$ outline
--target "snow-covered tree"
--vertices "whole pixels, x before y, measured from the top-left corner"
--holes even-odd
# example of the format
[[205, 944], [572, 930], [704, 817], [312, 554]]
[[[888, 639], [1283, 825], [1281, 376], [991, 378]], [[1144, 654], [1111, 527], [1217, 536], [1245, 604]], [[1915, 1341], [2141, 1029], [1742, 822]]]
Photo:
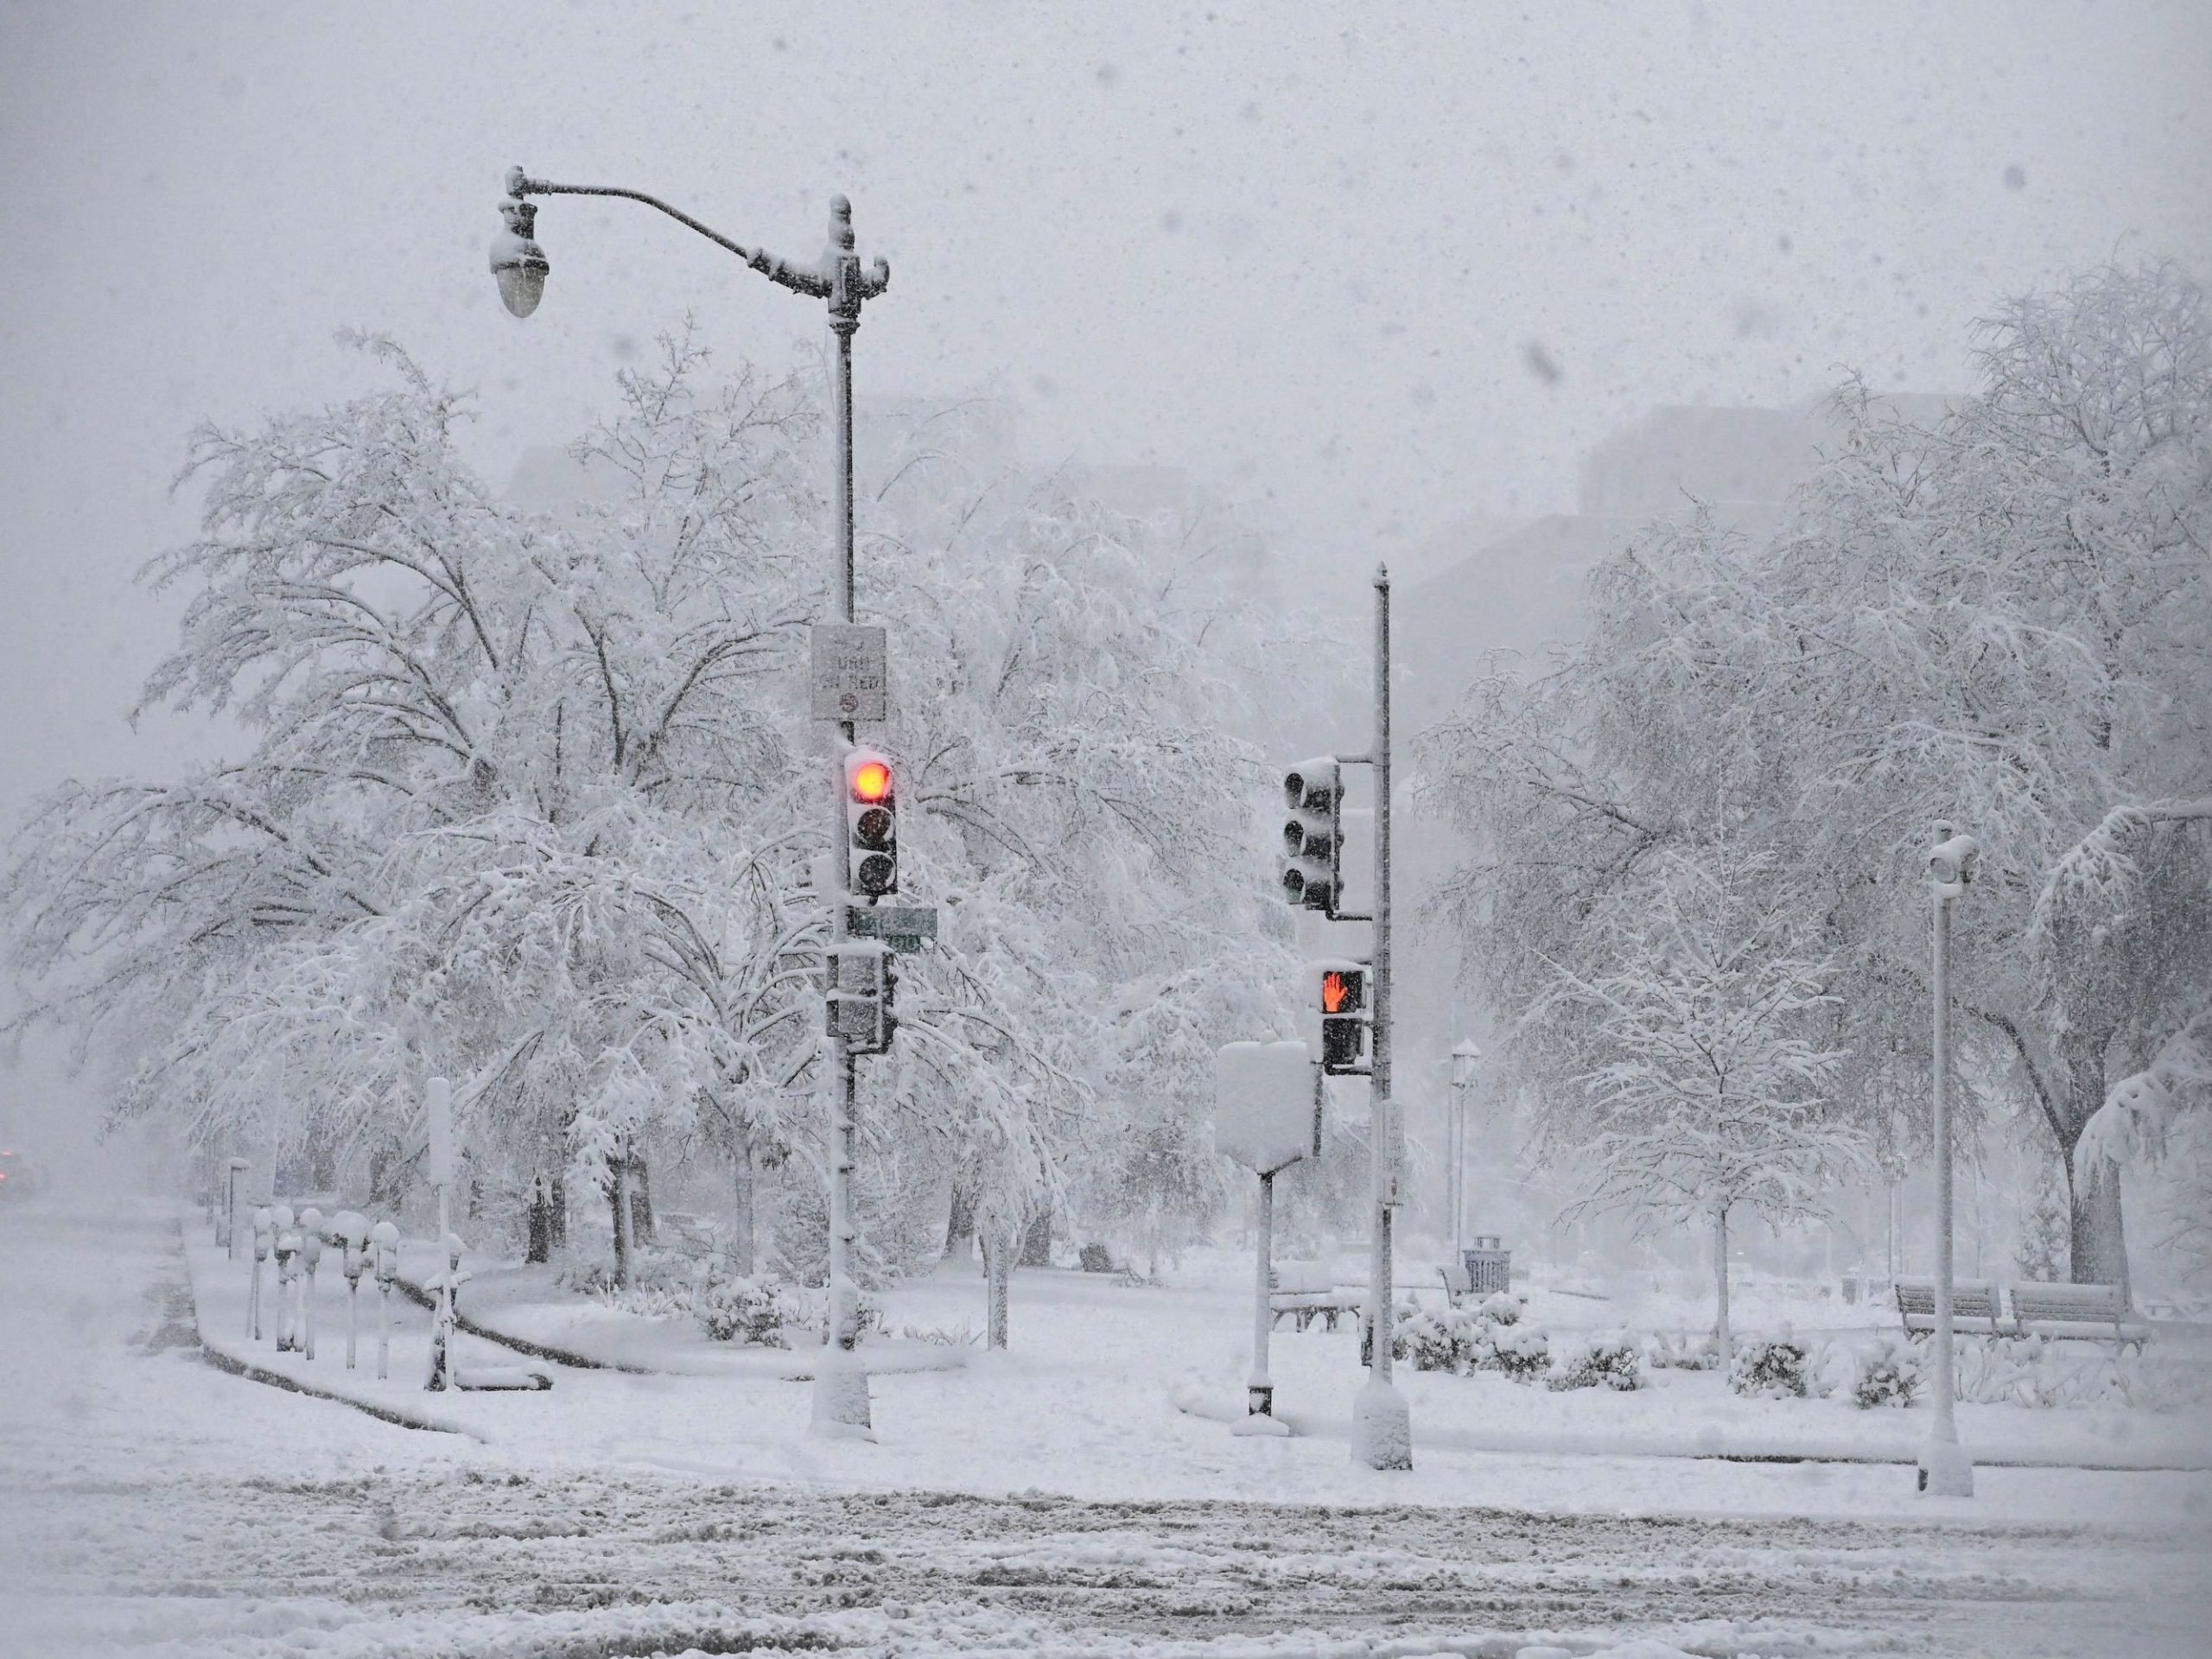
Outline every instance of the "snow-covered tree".
[[1833, 963], [1804, 959], [1789, 948], [1794, 925], [1769, 859], [1722, 845], [1702, 857], [1669, 853], [1594, 921], [1606, 970], [1587, 977], [1561, 967], [1554, 989], [1522, 1022], [1580, 1086], [1581, 1096], [1549, 1099], [1537, 1127], [1546, 1161], [1582, 1171], [1588, 1185], [1580, 1211], [1628, 1212], [1642, 1230], [1689, 1222], [1712, 1230], [1715, 1269], [1716, 1329], [1725, 1364], [1732, 1351], [1729, 1300], [1729, 1217], [1746, 1209], [1774, 1224], [1827, 1215], [1830, 1189], [1863, 1155], [1864, 1137], [1831, 1100], [1840, 1055], [1821, 1044]]
[[[70, 783], [41, 804], [16, 841], [0, 898], [25, 1016], [71, 1029], [80, 1055], [126, 1056], [116, 1113], [176, 1112], [201, 1139], [236, 1137], [283, 1155], [313, 1145], [393, 1197], [419, 1159], [421, 1082], [449, 1075], [472, 1159], [529, 1180], [563, 1166], [614, 1196], [643, 1148], [715, 1147], [741, 1167], [822, 1172], [818, 970], [826, 913], [812, 874], [823, 842], [827, 732], [799, 712], [804, 626], [822, 609], [822, 425], [814, 377], [709, 378], [702, 353], [679, 334], [653, 365], [623, 376], [616, 416], [576, 448], [602, 487], [581, 504], [531, 511], [485, 488], [454, 443], [464, 409], [387, 341], [364, 341], [385, 378], [364, 397], [195, 440], [191, 472], [207, 488], [202, 535], [151, 569], [188, 601], [178, 647], [153, 673], [145, 701], [231, 720], [238, 756], [183, 779]], [[1293, 957], [1249, 823], [1275, 637], [1212, 565], [1236, 531], [1129, 518], [1056, 488], [965, 476], [941, 445], [864, 482], [860, 612], [893, 626], [894, 719], [879, 739], [901, 770], [902, 897], [942, 906], [941, 944], [902, 963], [898, 1044], [863, 1071], [862, 1128], [871, 1158], [953, 1173], [995, 1237], [1013, 1237], [1141, 1117], [1205, 1119], [1199, 1048], [1283, 1027]], [[1204, 1135], [1177, 1131], [1185, 1180], [1209, 1173]]]
[[1590, 975], [1588, 918], [1668, 851], [1703, 844], [1714, 828], [1775, 859], [1808, 950], [1836, 963], [1829, 1046], [1845, 1052], [1837, 1091], [1869, 1111], [1892, 1171], [1919, 1155], [1927, 1109], [1928, 904], [1923, 853], [1939, 819], [1972, 830], [1984, 847], [1981, 874], [1959, 912], [1953, 976], [1961, 1042], [2000, 1058], [2069, 1170], [2075, 1275], [2110, 1281], [2126, 1273], [2117, 1184], [2082, 1179], [2076, 1145], [2113, 1079], [2140, 1068], [2174, 993], [2177, 907], [2134, 921], [2140, 949], [2105, 918], [2053, 952], [2031, 938], [2046, 880], [2115, 801], [2194, 798], [2212, 781], [2212, 734], [2198, 690], [2212, 666], [2212, 326], [2201, 288], [2171, 264], [2103, 270], [2009, 304], [1985, 327], [1980, 391], [1932, 429], [1901, 423], [1854, 382], [1834, 404], [1844, 434], [1773, 537], [1753, 546], [1700, 522], [1649, 531], [1593, 575], [1588, 638], [1536, 677], [1493, 675], [1423, 743], [1427, 800], [1482, 830], [1482, 855], [1446, 887], [1446, 906], [1484, 948], [1467, 953], [1481, 992], [1510, 1013], [1542, 995], [1549, 960]]

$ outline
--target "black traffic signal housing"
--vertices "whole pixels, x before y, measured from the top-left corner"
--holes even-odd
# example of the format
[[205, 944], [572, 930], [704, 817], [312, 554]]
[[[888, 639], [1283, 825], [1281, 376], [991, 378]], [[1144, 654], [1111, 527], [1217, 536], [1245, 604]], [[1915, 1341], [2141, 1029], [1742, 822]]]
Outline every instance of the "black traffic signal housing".
[[878, 752], [855, 747], [844, 755], [843, 769], [849, 893], [870, 899], [898, 892], [897, 806], [895, 777], [889, 760]]
[[880, 941], [843, 940], [829, 945], [826, 954], [825, 1013], [828, 1033], [842, 1040], [849, 1052], [881, 1053], [888, 1049], [897, 1027], [895, 954]]
[[1334, 1076], [1364, 1071], [1370, 1019], [1370, 970], [1366, 965], [1346, 959], [1326, 959], [1310, 965], [1314, 977], [1313, 1006], [1318, 1013], [1320, 1032], [1319, 1056], [1323, 1072]]
[[1292, 906], [1320, 911], [1333, 918], [1341, 893], [1342, 830], [1341, 812], [1344, 791], [1339, 762], [1323, 756], [1295, 766], [1284, 775], [1284, 791], [1288, 814], [1283, 830], [1284, 849], [1281, 878], [1285, 898]]

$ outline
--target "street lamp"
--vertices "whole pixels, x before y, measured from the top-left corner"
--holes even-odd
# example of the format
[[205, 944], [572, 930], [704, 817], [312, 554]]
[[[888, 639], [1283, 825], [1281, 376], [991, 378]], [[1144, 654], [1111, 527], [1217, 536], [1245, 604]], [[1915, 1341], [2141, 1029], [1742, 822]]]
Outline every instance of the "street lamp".
[[1928, 854], [1932, 900], [1932, 1111], [1936, 1159], [1937, 1224], [1934, 1343], [1936, 1364], [1934, 1411], [1928, 1440], [1918, 1459], [1918, 1490], [1938, 1496], [1972, 1497], [1974, 1490], [1973, 1460], [1958, 1441], [1954, 1406], [1953, 1339], [1954, 1336], [1953, 1152], [1948, 1100], [1949, 993], [1948, 982], [1949, 908], [1972, 879], [1979, 852], [1978, 843], [1971, 835], [1954, 835], [1949, 821], [1938, 821], [1935, 830], [1939, 840]]
[[[517, 166], [505, 175], [505, 228], [493, 242], [490, 262], [505, 304], [518, 318], [531, 315], [541, 298], [550, 264], [535, 238], [535, 196], [571, 194], [625, 198], [652, 207], [725, 249], [781, 287], [827, 302], [830, 326], [836, 339], [834, 486], [837, 620], [849, 626], [854, 619], [855, 569], [852, 346], [864, 302], [886, 292], [890, 276], [887, 262], [878, 257], [864, 268], [856, 252], [850, 203], [842, 194], [832, 197], [828, 243], [817, 262], [798, 264], [733, 240], [680, 210], [645, 193], [622, 188], [566, 185], [530, 178]], [[812, 1416], [817, 1430], [868, 1435], [870, 1419], [867, 1376], [852, 1353], [857, 1341], [856, 1299], [849, 1270], [855, 1236], [849, 1192], [855, 1157], [855, 1050], [842, 1036], [836, 1038], [836, 1081], [831, 1097], [830, 1271], [833, 1332], [825, 1363], [817, 1368]], [[832, 944], [847, 938], [849, 874], [843, 860], [833, 857]], [[841, 845], [846, 832], [842, 760], [833, 805], [832, 848]], [[837, 725], [847, 749], [855, 742], [855, 721], [842, 719]]]
[[526, 318], [533, 313], [541, 301], [550, 264], [534, 238], [536, 204], [512, 198], [500, 204], [506, 228], [493, 238], [490, 251], [490, 265], [506, 308], [518, 318]]
[[1468, 1104], [1482, 1051], [1471, 1039], [1464, 1039], [1452, 1049], [1448, 1060], [1452, 1070], [1452, 1109], [1448, 1132], [1449, 1147], [1448, 1161], [1451, 1185], [1448, 1208], [1453, 1265], [1463, 1267], [1465, 1245], [1466, 1198], [1465, 1173], [1469, 1129]]

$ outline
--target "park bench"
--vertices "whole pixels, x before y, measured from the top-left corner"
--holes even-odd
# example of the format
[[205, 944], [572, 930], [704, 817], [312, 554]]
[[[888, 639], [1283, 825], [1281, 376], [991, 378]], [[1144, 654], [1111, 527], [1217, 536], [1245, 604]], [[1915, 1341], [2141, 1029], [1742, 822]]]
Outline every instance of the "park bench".
[[[2013, 1334], [2000, 1313], [1999, 1290], [1988, 1281], [1955, 1281], [1952, 1294], [1953, 1329], [1958, 1334], [1999, 1336]], [[1895, 1284], [1895, 1298], [1904, 1329], [1908, 1335], [1925, 1335], [1936, 1330], [1935, 1284], [1931, 1279], [1898, 1279]]]
[[1485, 1253], [1495, 1260], [1478, 1262], [1474, 1270], [1464, 1262], [1440, 1264], [1437, 1269], [1449, 1305], [1457, 1308], [1464, 1303], [1480, 1303], [1498, 1294], [1510, 1294], [1510, 1253], [1494, 1250]]
[[2153, 1334], [2149, 1325], [2133, 1317], [2126, 1296], [2117, 1284], [2034, 1283], [2012, 1284], [2010, 1292], [2014, 1333], [2056, 1339], [2112, 1340], [2118, 1345], [2133, 1344], [2139, 1349]]
[[1340, 1314], [1358, 1313], [1363, 1295], [1357, 1288], [1337, 1287], [1330, 1264], [1322, 1262], [1279, 1263], [1271, 1272], [1269, 1302], [1271, 1324], [1279, 1323], [1287, 1313], [1294, 1319], [1295, 1330], [1305, 1332], [1317, 1317], [1325, 1320], [1328, 1330], [1334, 1331]]

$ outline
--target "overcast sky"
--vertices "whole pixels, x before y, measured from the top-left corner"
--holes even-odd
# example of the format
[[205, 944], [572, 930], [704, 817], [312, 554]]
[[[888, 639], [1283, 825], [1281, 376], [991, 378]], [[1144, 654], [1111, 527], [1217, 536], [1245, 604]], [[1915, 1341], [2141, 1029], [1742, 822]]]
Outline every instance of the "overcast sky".
[[1776, 403], [1821, 391], [1849, 363], [1889, 390], [1962, 385], [1967, 321], [1995, 296], [2114, 252], [2164, 252], [2212, 268], [2212, 6], [2176, 3], [1913, 4], [990, 5], [93, 5], [0, 1], [0, 816], [68, 772], [163, 765], [175, 735], [118, 721], [168, 628], [168, 606], [130, 589], [137, 563], [189, 527], [165, 492], [191, 423], [344, 395], [362, 376], [330, 337], [346, 325], [395, 334], [438, 378], [479, 391], [474, 450], [496, 482], [526, 444], [565, 440], [605, 404], [611, 374], [689, 307], [717, 350], [784, 363], [821, 314], [650, 210], [623, 203], [549, 200], [538, 225], [554, 269], [543, 308], [525, 325], [501, 310], [484, 261], [504, 169], [656, 191], [735, 237], [799, 257], [820, 248], [830, 194], [851, 194], [863, 251], [892, 260], [893, 289], [868, 311], [858, 347], [861, 390], [950, 393], [994, 383], [1019, 397], [1028, 457], [1185, 465], [1239, 499], [1292, 554], [1357, 569], [1465, 514], [1567, 508], [1580, 450], [1653, 403]]

